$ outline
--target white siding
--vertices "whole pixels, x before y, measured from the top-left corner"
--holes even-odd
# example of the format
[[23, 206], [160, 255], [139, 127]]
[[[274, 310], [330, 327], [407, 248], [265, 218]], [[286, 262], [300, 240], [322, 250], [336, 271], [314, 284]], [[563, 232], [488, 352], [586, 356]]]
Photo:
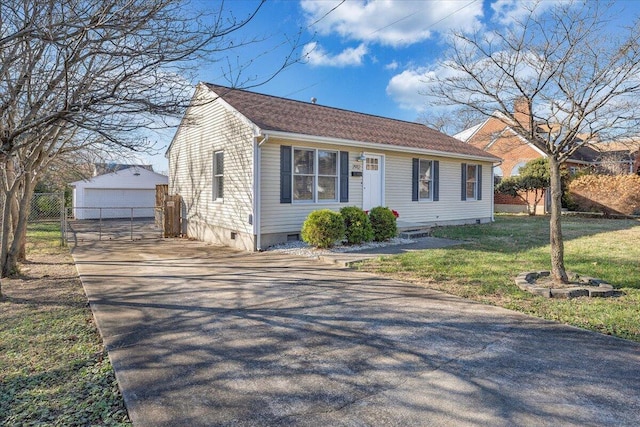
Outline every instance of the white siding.
[[304, 221], [310, 212], [320, 209], [331, 209], [336, 211], [345, 206], [362, 206], [362, 177], [349, 177], [349, 202], [345, 203], [333, 202], [303, 203], [280, 203], [280, 145], [289, 145], [295, 147], [319, 148], [340, 151], [349, 151], [350, 167], [356, 160], [361, 151], [348, 150], [344, 147], [328, 145], [302, 143], [280, 142], [271, 140], [261, 147], [261, 178], [260, 182], [261, 188], [261, 234], [278, 233], [298, 233]]
[[[378, 154], [384, 156], [385, 190], [385, 205], [400, 212], [400, 223], [408, 222], [413, 223], [440, 224], [466, 222], [474, 222], [478, 219], [487, 220], [492, 216], [492, 196], [491, 163], [397, 153], [386, 151], [360, 150], [349, 147], [350, 169], [362, 151], [368, 154]], [[349, 176], [349, 203], [312, 203], [306, 204], [294, 203], [280, 204], [280, 144], [301, 147], [333, 149], [345, 151], [345, 147], [316, 144], [270, 141], [261, 148], [261, 230], [263, 234], [278, 233], [298, 233], [306, 217], [311, 211], [325, 208], [338, 210], [343, 206], [355, 206], [362, 207], [362, 177]], [[439, 160], [439, 201], [412, 201], [412, 158]], [[463, 163], [482, 164], [482, 201], [461, 201], [461, 165]]]
[[[442, 158], [420, 155], [396, 155], [386, 155], [386, 206], [399, 211], [401, 222], [428, 223], [442, 223], [491, 218], [492, 212], [492, 196], [493, 190], [491, 176], [491, 163], [484, 163], [466, 160]], [[419, 158], [439, 161], [439, 201], [412, 201], [412, 158]], [[461, 201], [461, 163], [476, 164], [482, 164], [482, 200], [466, 201]]]
[[[214, 101], [190, 107], [174, 139], [169, 151], [169, 163], [170, 173], [169, 190], [170, 194], [179, 194], [183, 201], [183, 220], [190, 236], [203, 240], [233, 245], [252, 250], [253, 228], [250, 217], [252, 212], [253, 133], [250, 126], [218, 101]], [[222, 201], [213, 201], [213, 165], [214, 151], [224, 151], [224, 196]], [[241, 235], [237, 239], [242, 242], [231, 242], [231, 232]]]

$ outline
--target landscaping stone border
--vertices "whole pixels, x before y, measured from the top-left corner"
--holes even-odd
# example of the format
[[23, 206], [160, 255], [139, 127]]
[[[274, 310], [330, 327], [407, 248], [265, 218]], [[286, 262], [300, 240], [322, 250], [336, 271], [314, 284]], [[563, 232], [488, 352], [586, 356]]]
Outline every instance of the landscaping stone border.
[[[549, 277], [550, 271], [539, 271], [537, 272], [525, 272], [518, 275], [515, 280], [516, 285], [521, 289], [529, 292], [533, 294], [542, 296], [548, 298], [571, 298], [584, 296], [593, 297], [609, 297], [614, 295], [615, 291], [612, 285], [602, 280], [586, 276], [579, 276], [579, 280], [582, 284], [560, 288], [553, 288], [536, 285], [537, 279], [541, 277]], [[570, 277], [576, 275], [569, 273]]]

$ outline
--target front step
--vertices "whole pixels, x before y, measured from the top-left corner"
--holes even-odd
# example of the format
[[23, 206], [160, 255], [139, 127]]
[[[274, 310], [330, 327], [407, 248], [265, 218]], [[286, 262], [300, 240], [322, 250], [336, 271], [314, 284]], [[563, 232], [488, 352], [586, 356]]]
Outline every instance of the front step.
[[418, 228], [420, 229], [416, 229], [404, 230], [400, 231], [398, 237], [405, 239], [413, 239], [427, 237], [431, 236], [431, 228]]

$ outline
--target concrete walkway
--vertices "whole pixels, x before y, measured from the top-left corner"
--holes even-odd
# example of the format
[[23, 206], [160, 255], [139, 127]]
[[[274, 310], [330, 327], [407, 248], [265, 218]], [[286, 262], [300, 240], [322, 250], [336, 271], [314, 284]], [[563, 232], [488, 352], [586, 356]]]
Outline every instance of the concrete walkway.
[[421, 250], [442, 248], [464, 244], [462, 241], [432, 237], [416, 238], [412, 243], [355, 250], [344, 252], [335, 252], [318, 257], [321, 261], [339, 265], [343, 267], [347, 267], [354, 263], [368, 259], [373, 259], [386, 256]]
[[503, 426], [636, 426], [640, 421], [640, 348], [638, 344], [545, 321], [397, 282], [311, 260], [267, 253], [247, 254], [184, 240], [85, 243], [74, 249], [74, 258], [111, 359], [134, 426], [463, 426], [480, 425]]

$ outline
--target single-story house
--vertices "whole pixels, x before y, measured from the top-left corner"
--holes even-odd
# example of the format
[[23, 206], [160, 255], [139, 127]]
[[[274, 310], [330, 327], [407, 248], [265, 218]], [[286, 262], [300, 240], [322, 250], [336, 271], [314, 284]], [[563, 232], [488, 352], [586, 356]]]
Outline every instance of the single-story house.
[[166, 154], [169, 162], [169, 193], [181, 195], [183, 203], [183, 232], [190, 237], [252, 251], [299, 238], [302, 225], [309, 212], [326, 208], [338, 211], [343, 206], [357, 206], [367, 210], [376, 206], [386, 206], [399, 212], [398, 227], [403, 228], [451, 224], [484, 223], [493, 220], [493, 164], [499, 161], [497, 157], [423, 125], [262, 94], [204, 83], [200, 83]]
[[97, 176], [90, 179], [77, 181], [70, 184], [73, 189], [73, 214], [76, 219], [123, 218], [153, 218], [156, 198], [156, 185], [168, 183], [168, 176], [156, 173], [145, 168], [132, 165], [131, 167], [120, 169], [118, 171]]

